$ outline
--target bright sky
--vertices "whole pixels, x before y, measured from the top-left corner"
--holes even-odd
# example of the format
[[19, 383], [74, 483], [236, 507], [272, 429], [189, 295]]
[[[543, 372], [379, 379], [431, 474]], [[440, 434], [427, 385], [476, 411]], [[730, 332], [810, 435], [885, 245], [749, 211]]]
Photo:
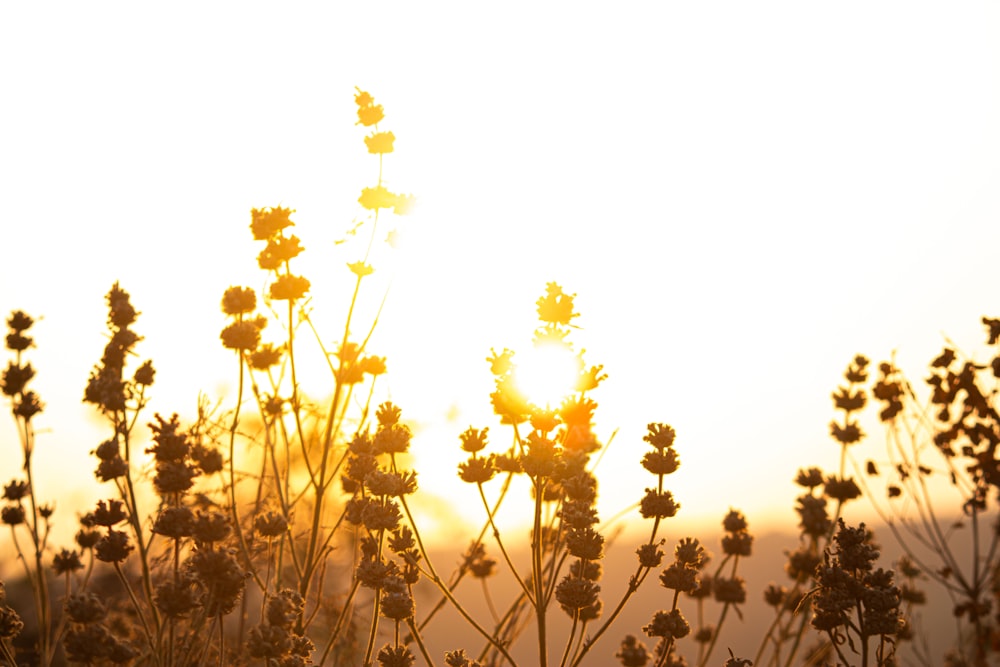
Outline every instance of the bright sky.
[[[389, 187], [420, 197], [416, 215], [401, 221], [402, 248], [375, 276], [395, 275], [374, 348], [389, 359], [388, 392], [420, 428], [415, 450], [425, 459], [424, 487], [450, 494], [461, 430], [490, 424], [488, 350], [525, 344], [534, 323], [534, 303], [551, 279], [578, 295], [576, 343], [611, 376], [599, 391], [598, 431], [603, 439], [619, 429], [605, 466], [606, 515], [641, 496], [641, 436], [650, 420], [674, 424], [683, 466], [670, 482], [685, 515], [718, 521], [734, 505], [758, 523], [790, 519], [796, 469], [809, 465], [835, 466], [830, 393], [857, 351], [881, 360], [897, 349], [899, 364], [918, 378], [947, 335], [972, 352], [983, 339], [980, 315], [998, 315], [996, 253], [1000, 243], [1000, 9], [996, 2], [765, 2], [535, 3], [337, 3], [4, 4], [0, 9], [0, 249], [0, 312], [21, 308], [38, 317], [35, 386], [49, 407], [39, 420], [42, 489], [82, 488], [74, 503], [92, 503], [90, 450], [105, 437], [80, 401], [88, 373], [104, 348], [104, 293], [118, 279], [140, 310], [141, 353], [158, 368], [153, 409], [192, 417], [198, 393], [232, 399], [236, 362], [218, 343], [220, 294], [231, 284], [261, 285], [248, 225], [251, 207], [290, 206], [305, 248], [301, 270], [313, 280], [317, 315], [328, 318], [327, 340], [338, 338], [349, 261], [332, 244], [352, 224], [361, 187], [373, 184], [377, 167], [354, 124], [355, 85], [373, 93], [398, 141], [385, 166]], [[18, 474], [14, 430], [2, 424], [0, 479]]]

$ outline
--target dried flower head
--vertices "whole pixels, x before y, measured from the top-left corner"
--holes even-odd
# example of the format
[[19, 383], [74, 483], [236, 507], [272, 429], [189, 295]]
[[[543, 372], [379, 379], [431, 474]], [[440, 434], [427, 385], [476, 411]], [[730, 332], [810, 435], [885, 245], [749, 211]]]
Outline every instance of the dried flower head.
[[109, 527], [113, 526], [127, 519], [128, 517], [123, 508], [123, 501], [114, 499], [106, 501], [98, 501], [96, 510], [92, 514], [93, 524], [98, 526]]
[[401, 408], [390, 402], [385, 402], [380, 404], [376, 412], [376, 418], [381, 428], [390, 428], [398, 424], [401, 417]]
[[674, 562], [661, 572], [660, 577], [660, 582], [663, 587], [681, 592], [689, 593], [694, 591], [697, 587], [699, 582], [698, 574], [698, 570], [692, 566], [678, 562]]
[[0, 380], [0, 389], [6, 396], [16, 396], [24, 391], [28, 382], [34, 377], [35, 372], [30, 363], [19, 365], [13, 362], [9, 362], [8, 366], [3, 373], [2, 380]]
[[230, 286], [224, 293], [221, 304], [222, 311], [226, 314], [236, 316], [251, 313], [256, 307], [256, 295], [253, 289], [248, 287]]
[[835, 500], [842, 502], [846, 502], [860, 497], [861, 491], [853, 478], [847, 478], [841, 479], [835, 476], [829, 476], [826, 481], [824, 488], [826, 495]]
[[472, 456], [466, 461], [459, 464], [459, 476], [464, 482], [471, 483], [482, 484], [493, 478], [497, 471], [494, 463], [495, 457], [492, 455], [486, 458]]
[[573, 312], [575, 295], [566, 294], [560, 285], [554, 282], [546, 284], [546, 293], [536, 301], [538, 317], [541, 322], [559, 325], [568, 325], [573, 318], [578, 317], [577, 313]]
[[290, 629], [295, 620], [301, 615], [305, 607], [305, 601], [297, 591], [285, 588], [269, 599], [266, 606], [266, 616], [269, 624]]
[[395, 620], [404, 620], [413, 616], [416, 607], [405, 581], [399, 576], [389, 576], [384, 583], [380, 599], [380, 610], [383, 616]]
[[23, 629], [24, 625], [17, 612], [11, 607], [5, 605], [0, 607], [0, 639], [8, 639], [16, 637]]
[[169, 618], [181, 618], [185, 617], [198, 606], [198, 594], [194, 586], [194, 582], [188, 578], [182, 578], [176, 582], [170, 578], [157, 584], [154, 596], [154, 603], [159, 611]]
[[735, 532], [744, 531], [748, 528], [748, 524], [744, 516], [737, 510], [730, 509], [723, 521], [724, 530], [728, 532]]
[[650, 637], [661, 637], [667, 639], [679, 639], [687, 636], [690, 632], [690, 626], [679, 609], [674, 609], [668, 612], [661, 610], [655, 613], [650, 623], [643, 627], [643, 631]]
[[662, 450], [672, 447], [676, 436], [674, 429], [668, 425], [659, 423], [651, 423], [647, 425], [648, 432], [642, 439], [658, 450]]
[[66, 600], [65, 609], [66, 612], [72, 622], [85, 624], [98, 622], [102, 620], [106, 617], [108, 612], [106, 606], [99, 596], [93, 593], [83, 593], [85, 594], [72, 595]]
[[228, 515], [222, 513], [217, 511], [211, 511], [207, 513], [203, 513], [199, 511], [194, 521], [192, 529], [192, 536], [199, 542], [210, 543], [223, 541], [230, 534], [231, 528]]
[[810, 489], [820, 486], [823, 482], [823, 475], [821, 470], [816, 467], [811, 467], [807, 469], [799, 469], [795, 479], [795, 483], [803, 487]]
[[615, 656], [624, 667], [644, 667], [649, 661], [651, 656], [646, 646], [642, 643], [633, 635], [626, 635], [621, 644]]
[[269, 286], [269, 295], [272, 300], [283, 300], [294, 301], [303, 297], [310, 290], [310, 281], [303, 277], [290, 274], [282, 274]]
[[111, 529], [95, 544], [95, 557], [104, 562], [112, 562], [117, 563], [125, 560], [134, 548], [134, 546], [130, 544], [128, 534], [124, 532]]
[[305, 250], [300, 243], [300, 239], [295, 236], [286, 237], [282, 235], [277, 235], [268, 239], [266, 247], [258, 254], [258, 265], [262, 270], [271, 271], [277, 270]]
[[265, 370], [274, 366], [280, 362], [283, 348], [270, 343], [265, 343], [253, 351], [249, 356], [249, 363], [251, 367], [256, 370]]
[[63, 549], [53, 557], [53, 570], [56, 575], [68, 574], [83, 569], [84, 566], [81, 560], [79, 552]]
[[411, 667], [415, 661], [415, 657], [407, 647], [403, 646], [394, 646], [386, 645], [377, 653], [377, 659], [381, 667]]
[[470, 427], [460, 435], [461, 445], [461, 450], [471, 453], [479, 452], [486, 447], [489, 428], [477, 429]]
[[286, 228], [295, 224], [289, 219], [294, 210], [281, 207], [276, 208], [252, 209], [251, 213], [252, 221], [250, 227], [255, 240], [266, 240], [276, 235]]
[[713, 591], [715, 600], [722, 603], [741, 604], [745, 602], [746, 598], [746, 587], [745, 580], [740, 576], [729, 578], [715, 578], [713, 586]]
[[698, 568], [707, 557], [707, 553], [697, 539], [686, 537], [679, 541], [675, 549], [675, 558], [677, 562], [697, 568]]
[[266, 538], [272, 538], [281, 536], [288, 530], [288, 520], [281, 514], [274, 511], [267, 511], [256, 515], [254, 519], [254, 528], [260, 535]]
[[247, 351], [251, 351], [256, 349], [260, 343], [260, 330], [254, 321], [242, 320], [230, 324], [225, 327], [220, 334], [220, 338], [224, 347], [228, 349]]
[[398, 199], [398, 195], [390, 191], [381, 185], [371, 188], [363, 188], [362, 193], [357, 202], [364, 208], [368, 210], [388, 209], [396, 207]]
[[681, 505], [675, 502], [671, 492], [667, 491], [659, 492], [655, 489], [646, 489], [646, 493], [640, 503], [640, 513], [645, 518], [667, 518], [675, 516]]
[[376, 453], [393, 453], [398, 454], [407, 452], [412, 438], [412, 433], [408, 426], [404, 424], [395, 424], [388, 427], [380, 427], [377, 431], [374, 438], [374, 445]]
[[603, 558], [604, 537], [590, 526], [582, 528], [571, 528], [567, 531], [566, 540], [566, 545], [570, 555], [588, 560], [597, 560]]
[[641, 545], [636, 551], [641, 566], [648, 568], [656, 568], [661, 564], [664, 553], [659, 547], [664, 544], [664, 540], [660, 540], [660, 542], [651, 544], [649, 543]]
[[365, 143], [370, 154], [385, 154], [393, 152], [395, 136], [392, 132], [378, 132], [364, 138]]
[[571, 615], [583, 608], [595, 604], [601, 588], [591, 580], [575, 577], [567, 574], [557, 585], [555, 593], [556, 599], [567, 613]]
[[23, 480], [13, 480], [4, 487], [3, 499], [15, 502], [26, 496], [28, 494], [29, 488], [28, 483]]
[[358, 92], [355, 96], [355, 102], [358, 106], [357, 114], [358, 116], [358, 123], [366, 127], [374, 126], [384, 118], [384, 111], [382, 105], [375, 105], [373, 96], [366, 92], [357, 88]]
[[133, 379], [137, 386], [149, 386], [153, 384], [155, 376], [155, 370], [150, 360], [146, 360], [134, 371]]
[[178, 539], [185, 537], [189, 537], [194, 529], [194, 512], [188, 507], [183, 506], [177, 507], [165, 507], [156, 515], [156, 519], [153, 523], [153, 532], [163, 536]]

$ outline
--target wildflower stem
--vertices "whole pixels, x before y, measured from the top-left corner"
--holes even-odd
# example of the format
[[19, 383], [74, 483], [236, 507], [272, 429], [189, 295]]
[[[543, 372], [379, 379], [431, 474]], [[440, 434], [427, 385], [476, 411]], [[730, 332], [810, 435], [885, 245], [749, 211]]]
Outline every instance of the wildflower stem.
[[421, 554], [428, 568], [427, 575], [459, 613], [469, 624], [495, 647], [513, 667], [518, 665], [501, 642], [485, 630], [468, 612], [454, 596], [449, 588], [437, 573], [424, 545], [410, 511], [404, 495], [400, 497], [400, 501], [409, 522], [414, 529], [414, 536], [416, 540]]
[[510, 571], [521, 588], [524, 592], [529, 602], [537, 607], [537, 598], [534, 598], [525, 583], [519, 575], [505, 547], [500, 535], [500, 531], [495, 524], [494, 515], [490, 508], [484, 492], [482, 483], [478, 481], [477, 486], [481, 500], [487, 513], [489, 526], [492, 528], [493, 535], [508, 567]]
[[669, 663], [669, 659], [675, 640], [672, 636], [667, 641], [662, 642], [663, 649], [661, 654], [657, 658], [655, 665], [655, 667], [667, 667]]
[[139, 602], [132, 587], [118, 562], [114, 562], [113, 566], [128, 595], [136, 614], [139, 619], [143, 629], [144, 634], [154, 657], [158, 656], [155, 640], [154, 641], [155, 634], [151, 631]]
[[417, 644], [420, 651], [428, 667], [434, 667], [434, 662], [429, 653], [423, 641], [423, 639], [416, 625], [412, 616], [406, 619], [406, 622], [410, 630], [411, 635]]
[[[48, 664], [51, 657], [50, 643], [51, 638], [49, 596], [47, 581], [43, 568], [42, 559], [45, 539], [39, 533], [39, 514], [31, 463], [34, 445], [34, 433], [29, 420], [19, 416], [17, 421], [21, 422], [20, 436], [22, 440], [24, 467], [27, 479], [29, 501], [31, 508], [31, 522], [29, 529], [33, 545], [36, 576], [32, 589], [35, 599], [35, 606], [38, 622], [39, 651], [43, 658], [44, 664]], [[17, 356], [18, 365], [20, 365], [20, 352]], [[25, 560], [25, 570], [29, 569]]]
[[486, 578], [482, 578], [481, 581], [481, 587], [483, 591], [483, 597], [486, 603], [491, 616], [495, 624], [500, 623], [500, 617], [493, 600]]
[[[300, 580], [300, 593], [304, 599], [309, 600], [309, 591], [318, 560], [316, 553], [320, 532], [321, 519], [323, 514], [326, 480], [325, 475], [330, 441], [329, 437], [324, 441], [318, 481], [313, 482], [314, 502], [312, 514], [312, 526], [305, 558], [303, 562], [303, 574]], [[298, 441], [304, 453], [306, 450], [306, 442], [301, 419], [301, 409], [297, 379], [294, 345], [294, 301], [288, 300], [288, 338], [287, 347], [292, 388], [291, 398], [292, 414], [295, 422]]]
[[733, 605], [729, 602], [725, 602], [721, 611], [718, 622], [712, 633], [712, 637], [705, 651], [702, 659], [699, 664], [699, 667], [705, 667], [713, 651], [725, 620], [729, 609]]
[[577, 629], [579, 622], [579, 610], [574, 610], [570, 632], [567, 638], [562, 657], [560, 661], [560, 667], [565, 667], [570, 654], [574, 638], [576, 637]]
[[539, 476], [533, 480], [535, 488], [535, 502], [532, 543], [532, 581], [534, 585], [534, 602], [537, 630], [539, 667], [547, 667], [547, 649], [546, 620], [547, 602], [545, 598], [545, 588], [543, 580], [542, 561], [542, 556], [544, 548], [544, 538], [542, 530], [542, 508], [544, 496], [544, 483]]
[[640, 566], [635, 573], [630, 577], [628, 585], [625, 592], [614, 609], [605, 621], [591, 637], [583, 643], [580, 651], [575, 657], [570, 667], [577, 667], [589, 651], [597, 642], [600, 638], [610, 627], [620, 614], [629, 600], [639, 588], [642, 582], [651, 570], [651, 568]]
[[796, 654], [804, 634], [805, 629], [808, 622], [808, 615], [802, 614], [799, 620], [799, 627], [793, 636], [793, 642], [788, 655], [787, 659], [785, 663], [785, 667], [791, 667]]
[[6, 639], [0, 638], [0, 650], [7, 664], [14, 666], [18, 664], [15, 658], [15, 654], [8, 645]]
[[[492, 508], [492, 513], [495, 515], [506, 496], [514, 474], [508, 473], [504, 480], [498, 497]], [[448, 601], [447, 596], [443, 595], [442, 596], [419, 625], [421, 629], [425, 628], [438, 611], [443, 608]], [[452, 580], [448, 585], [453, 592], [468, 572], [467, 563], [463, 563], [452, 576]], [[490, 525], [488, 520], [482, 527], [477, 537], [473, 543], [471, 549], [475, 549], [480, 544], [481, 544]]]
[[[139, 553], [143, 586], [147, 600], [152, 604], [153, 596], [153, 589], [150, 570], [149, 545], [144, 539], [142, 525], [139, 517], [138, 506], [131, 473], [130, 440], [130, 434], [135, 422], [133, 418], [133, 425], [123, 429], [123, 441], [124, 459], [126, 463], [125, 482], [127, 494], [127, 501], [130, 507], [128, 519], [134, 532]], [[155, 629], [159, 634], [160, 622], [158, 611], [154, 605], [150, 604], [150, 611]], [[143, 620], [144, 628], [146, 625], [145, 617], [142, 610], [138, 605], [130, 586], [129, 591], [135, 605], [137, 615]], [[123, 412], [120, 420], [116, 417], [115, 422], [116, 426], [115, 431], [119, 432], [118, 424], [125, 424], [127, 420], [127, 413]], [[147, 636], [152, 640], [152, 635], [146, 626]]]
[[374, 649], [378, 626], [380, 609], [380, 588], [376, 588], [374, 592], [373, 609], [368, 642], [363, 663], [366, 667], [370, 667], [372, 664], [371, 659]]
[[[502, 635], [501, 631], [507, 626], [507, 632], [509, 636], [505, 643], [510, 643], [518, 632], [516, 628], [517, 618], [518, 612], [525, 608], [526, 595], [522, 592], [512, 601], [504, 615], [495, 625], [493, 636], [499, 639]], [[479, 662], [484, 662], [487, 654], [494, 643], [490, 641], [485, 644], [478, 657]]]
[[[615, 608], [594, 634], [584, 642], [570, 666], [577, 667], [589, 651], [610, 627], [621, 613], [629, 600], [635, 593], [653, 568], [640, 565], [634, 574], [630, 577], [628, 586]], [[655, 516], [648, 545], [656, 544], [656, 537], [661, 520], [660, 516]], [[663, 477], [661, 473], [658, 477], [658, 492], [662, 493], [663, 483]]]
[[245, 386], [244, 353], [238, 350], [239, 360], [238, 388], [236, 404], [229, 430], [229, 475], [230, 509], [233, 519], [233, 524], [247, 568], [260, 590], [265, 591], [266, 587], [255, 568], [249, 550], [243, 531], [241, 522], [236, 494], [235, 453], [235, 445], [236, 435]]
[[350, 607], [360, 583], [355, 577], [350, 590], [345, 600], [345, 604], [338, 615], [337, 620], [318, 663], [319, 667], [323, 665], [336, 642], [348, 616]]

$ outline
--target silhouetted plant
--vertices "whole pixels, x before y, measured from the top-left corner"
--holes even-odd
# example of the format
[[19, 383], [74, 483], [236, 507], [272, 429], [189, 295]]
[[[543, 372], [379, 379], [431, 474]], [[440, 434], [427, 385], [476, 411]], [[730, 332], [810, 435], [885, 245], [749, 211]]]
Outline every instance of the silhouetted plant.
[[[884, 494], [869, 493], [883, 520], [908, 554], [906, 567], [910, 582], [902, 591], [907, 604], [921, 604], [925, 599], [914, 583], [918, 572], [943, 588], [952, 600], [961, 635], [954, 656], [977, 666], [989, 664], [999, 640], [997, 601], [1000, 536], [996, 501], [1000, 480], [1000, 416], [996, 410], [997, 380], [1000, 376], [1000, 319], [983, 317], [992, 358], [988, 364], [963, 359], [950, 344], [929, 365], [929, 395], [923, 398], [893, 361], [882, 362], [872, 392], [881, 404], [879, 416], [886, 428], [886, 461], [866, 463], [869, 480], [884, 477]], [[963, 548], [972, 551], [964, 562], [961, 553]]]
[[[380, 128], [386, 114], [369, 93], [358, 90], [354, 100], [368, 153], [378, 157], [378, 177], [357, 199], [367, 216], [350, 229], [342, 245], [350, 301], [337, 337], [325, 337], [312, 322], [311, 282], [297, 268], [303, 242], [292, 233], [294, 211], [281, 206], [251, 210], [250, 233], [263, 244], [256, 261], [267, 276], [263, 292], [232, 285], [221, 296], [224, 323], [219, 339], [236, 361], [237, 393], [229, 409], [200, 402], [195, 420], [145, 413], [155, 372], [151, 361], [135, 364], [138, 312], [117, 282], [107, 294], [108, 341], [85, 386], [84, 397], [107, 421], [108, 436], [94, 448], [95, 476], [111, 491], [82, 515], [74, 549], [58, 549], [48, 543], [52, 506], [38, 503], [33, 482], [34, 421], [43, 404], [28, 387], [35, 371], [25, 359], [32, 319], [18, 310], [8, 321], [7, 347], [13, 354], [1, 382], [18, 428], [25, 477], [5, 485], [2, 521], [9, 526], [33, 596], [33, 646], [13, 645], [25, 624], [0, 591], [0, 661], [40, 664], [262, 665], [357, 664], [393, 667], [437, 663], [423, 636], [447, 606], [467, 624], [477, 645], [455, 646], [442, 657], [448, 667], [516, 664], [513, 647], [526, 635], [533, 640], [530, 665], [577, 667], [598, 653], [600, 644], [653, 573], [668, 596], [640, 628], [622, 628], [620, 644], [603, 650], [627, 667], [687, 665], [686, 650], [700, 667], [712, 664], [725, 627], [741, 612], [751, 591], [738, 566], [754, 549], [747, 517], [733, 508], [725, 515], [718, 563], [692, 535], [676, 540], [668, 560], [662, 530], [681, 508], [667, 481], [681, 466], [675, 430], [665, 423], [648, 423], [640, 465], [649, 476], [634, 506], [644, 527], [620, 597], [607, 599], [603, 561], [615, 538], [598, 514], [596, 462], [607, 446], [595, 431], [596, 391], [606, 378], [602, 365], [589, 365], [574, 345], [575, 296], [552, 281], [538, 300], [533, 346], [553, 349], [573, 360], [574, 382], [560, 400], [537, 406], [521, 385], [519, 358], [507, 347], [486, 358], [496, 386], [488, 398], [500, 425], [471, 425], [455, 436], [466, 457], [455, 472], [477, 494], [484, 517], [451, 573], [437, 568], [411, 506], [418, 489], [418, 471], [409, 468], [412, 431], [400, 406], [376, 400], [375, 382], [387, 371], [386, 360], [368, 347], [379, 316], [359, 324], [358, 305], [367, 296], [377, 232], [385, 228], [384, 213], [406, 214], [415, 199], [389, 190], [383, 178], [384, 157], [394, 151], [395, 135]], [[851, 527], [843, 518], [843, 506], [862, 494], [848, 470], [848, 450], [864, 437], [857, 419], [866, 402], [867, 359], [859, 356], [851, 363], [833, 400], [841, 415], [830, 427], [842, 455], [836, 475], [805, 467], [797, 475], [800, 543], [787, 557], [788, 586], [770, 585], [761, 591], [776, 617], [753, 662], [729, 652], [726, 667], [823, 662], [895, 665], [896, 642], [910, 630], [904, 619], [909, 607], [921, 602], [916, 561], [900, 563], [902, 580], [877, 566], [878, 553], [865, 526]], [[951, 358], [937, 365], [945, 436], [934, 441], [950, 463], [953, 484], [967, 492], [964, 509], [976, 529], [998, 479], [994, 453], [1000, 435], [990, 393], [979, 389], [976, 365], [950, 370]], [[955, 571], [935, 577], [963, 596], [961, 614], [973, 624], [978, 647], [987, 639], [986, 610], [996, 559], [970, 578]], [[882, 417], [897, 429], [909, 395], [894, 369], [885, 365], [874, 395], [889, 404]], [[522, 536], [500, 530], [501, 521], [519, 487], [530, 495], [530, 525]], [[328, 397], [309, 397], [300, 389], [300, 369], [317, 358], [329, 371]], [[929, 476], [911, 456], [894, 468], [911, 484]], [[463, 581], [476, 585], [488, 611], [479, 617], [459, 588]], [[505, 598], [491, 582], [501, 571], [515, 583]], [[811, 630], [824, 641], [808, 652], [802, 642]], [[895, 496], [922, 492], [902, 485], [888, 487]], [[1000, 335], [1000, 322], [989, 320], [992, 345]], [[419, 604], [421, 588], [434, 594], [437, 602]], [[521, 561], [514, 543], [530, 546]], [[974, 463], [963, 468], [953, 462], [961, 456]], [[55, 581], [63, 589], [49, 605]]]

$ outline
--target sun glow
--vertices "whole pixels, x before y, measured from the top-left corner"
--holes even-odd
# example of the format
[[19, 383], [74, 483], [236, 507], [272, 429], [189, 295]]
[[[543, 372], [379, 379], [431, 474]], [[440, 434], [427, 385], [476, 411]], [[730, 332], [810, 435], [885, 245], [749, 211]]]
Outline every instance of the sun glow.
[[515, 355], [517, 387], [530, 402], [539, 407], [556, 407], [568, 396], [575, 392], [583, 365], [580, 355], [564, 343], [541, 342]]

